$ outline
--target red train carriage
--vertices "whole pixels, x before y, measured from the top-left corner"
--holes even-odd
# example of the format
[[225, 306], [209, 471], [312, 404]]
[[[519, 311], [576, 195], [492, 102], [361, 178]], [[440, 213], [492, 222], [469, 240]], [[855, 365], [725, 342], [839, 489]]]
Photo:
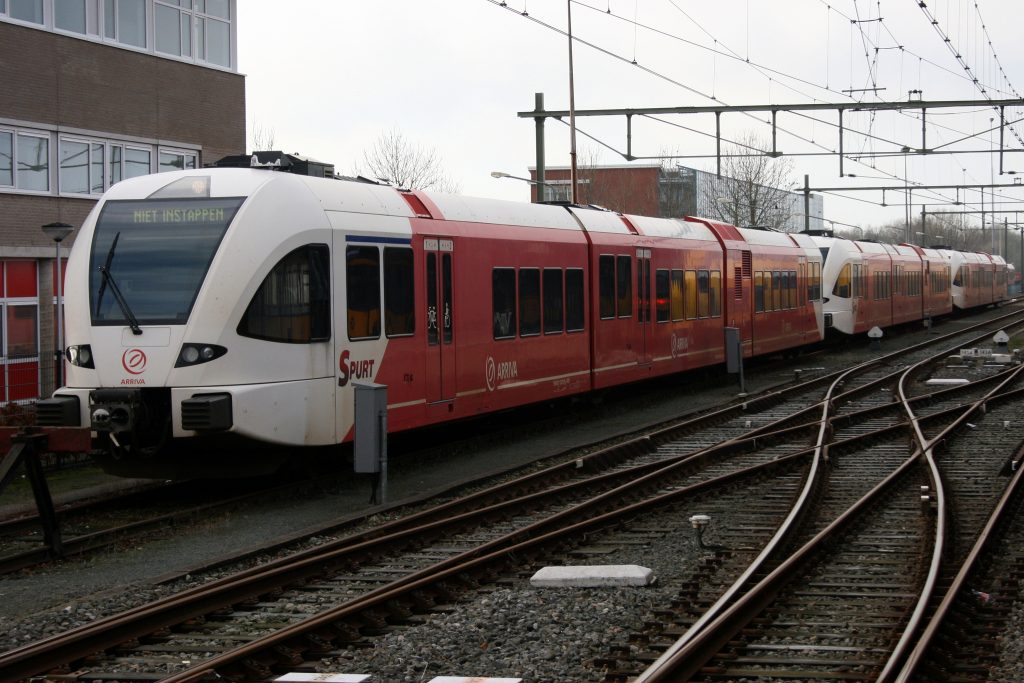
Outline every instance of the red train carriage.
[[687, 218], [708, 226], [718, 236], [726, 256], [727, 285], [724, 294], [725, 305], [729, 326], [739, 328], [745, 355], [762, 355], [813, 343], [822, 339], [823, 331], [820, 298], [821, 254], [809, 237], [755, 229], [742, 229], [724, 223], [702, 219]]
[[913, 249], [921, 261], [922, 276], [921, 291], [922, 298], [921, 307], [921, 318], [926, 319], [948, 314], [952, 312], [952, 298], [950, 288], [951, 284], [949, 259], [944, 257], [937, 249], [904, 244], [899, 247]]
[[924, 283], [923, 264], [919, 253], [909, 246], [882, 244], [891, 259], [891, 274], [890, 278], [891, 324], [896, 325], [923, 319]]

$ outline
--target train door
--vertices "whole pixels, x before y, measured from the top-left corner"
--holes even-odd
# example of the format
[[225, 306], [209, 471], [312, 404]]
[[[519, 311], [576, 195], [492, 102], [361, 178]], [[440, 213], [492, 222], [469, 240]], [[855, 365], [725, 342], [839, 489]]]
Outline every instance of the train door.
[[456, 351], [454, 336], [454, 317], [455, 313], [453, 297], [454, 241], [449, 238], [424, 238], [426, 312], [426, 398], [429, 403], [454, 399], [456, 388]]
[[652, 326], [651, 295], [651, 249], [638, 249], [636, 253], [637, 293], [637, 319], [639, 324], [638, 337], [639, 346], [637, 357], [639, 364], [646, 365], [652, 362], [651, 352], [653, 331]]

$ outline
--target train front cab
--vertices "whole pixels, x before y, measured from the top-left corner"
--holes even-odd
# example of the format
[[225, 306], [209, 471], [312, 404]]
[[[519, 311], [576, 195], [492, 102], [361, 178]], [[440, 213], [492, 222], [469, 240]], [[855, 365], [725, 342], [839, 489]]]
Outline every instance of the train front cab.
[[991, 282], [987, 285], [988, 292], [985, 283], [991, 279], [991, 262], [986, 254], [971, 252], [964, 252], [953, 250], [942, 250], [943, 254], [949, 257], [952, 276], [951, 285], [953, 307], [962, 311], [991, 303]]
[[858, 315], [860, 307], [861, 294], [865, 287], [864, 267], [862, 253], [854, 242], [840, 238], [816, 236], [812, 238], [824, 257], [822, 272], [822, 293], [823, 311], [826, 329], [831, 329], [843, 334], [850, 335], [863, 330], [858, 329]]

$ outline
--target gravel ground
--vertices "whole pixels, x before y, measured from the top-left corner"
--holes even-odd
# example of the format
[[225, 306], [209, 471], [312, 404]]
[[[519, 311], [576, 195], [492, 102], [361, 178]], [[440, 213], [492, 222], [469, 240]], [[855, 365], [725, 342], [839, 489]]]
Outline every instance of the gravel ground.
[[[578, 681], [601, 680], [590, 666], [595, 652], [601, 652], [674, 591], [674, 578], [688, 573], [699, 556], [687, 527], [645, 552], [642, 560], [620, 558], [652, 568], [661, 579], [655, 586], [641, 589], [533, 589], [525, 579], [492, 590], [485, 600], [454, 612], [434, 615], [426, 627], [397, 630], [372, 649], [357, 651], [349, 661], [325, 663], [342, 671], [378, 672], [375, 681], [428, 681], [437, 674], [522, 676], [526, 681]], [[155, 580], [333, 519], [368, 510], [369, 482], [355, 480], [327, 495], [268, 502], [262, 509], [220, 515], [183, 533], [131, 545], [80, 561], [65, 561], [47, 569], [0, 578], [0, 650], [5, 650], [219, 576], [222, 572], [194, 576], [170, 586], [154, 586]], [[594, 408], [578, 409], [562, 416], [559, 429], [513, 429], [515, 438], [492, 438], [486, 447], [462, 447], [429, 458], [392, 459], [389, 486], [391, 501], [410, 500], [558, 453], [584, 434], [592, 440], [619, 430], [625, 425], [650, 422], [736, 398], [737, 384], [718, 377], [703, 379], [691, 376], [683, 387], [664, 382], [626, 400], [611, 399]], [[822, 371], [853, 365], [877, 354], [865, 343], [852, 343], [842, 350], [808, 356], [794, 363], [807, 377]], [[747, 392], [751, 393], [791, 380], [792, 370], [747, 368]], [[1004, 643], [1008, 652], [1023, 654], [1019, 636]], [[925, 338], [925, 331], [902, 335], [900, 346]], [[935, 331], [948, 333], [967, 323], [945, 321]], [[1018, 663], [1016, 671], [990, 680], [1022, 681]], [[1014, 616], [1016, 626], [1024, 627], [1024, 610]], [[881, 353], [897, 347], [896, 340], [884, 342]], [[616, 557], [601, 558], [600, 564], [616, 564]]]

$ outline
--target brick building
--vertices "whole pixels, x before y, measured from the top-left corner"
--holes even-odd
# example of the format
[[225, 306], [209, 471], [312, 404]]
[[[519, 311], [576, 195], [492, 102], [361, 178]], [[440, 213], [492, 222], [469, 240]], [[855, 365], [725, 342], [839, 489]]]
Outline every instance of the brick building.
[[[666, 168], [660, 163], [638, 163], [625, 165], [587, 166], [578, 168], [578, 201], [583, 204], [594, 204], [622, 213], [662, 217], [680, 217], [688, 215], [728, 220], [729, 211], [719, 211], [712, 204], [718, 198], [742, 196], [742, 191], [736, 192], [736, 180], [697, 169], [680, 166]], [[804, 197], [802, 193], [767, 187], [777, 205], [780, 228], [788, 232], [801, 232], [808, 223], [811, 230], [823, 230], [823, 197], [817, 194], [810, 195], [809, 220], [805, 223]], [[557, 201], [571, 200], [569, 167], [559, 166], [545, 168], [545, 199]], [[531, 201], [537, 202], [538, 185], [531, 183]], [[530, 167], [530, 179], [536, 182], [536, 167]], [[746, 215], [745, 207], [740, 206], [739, 216]]]
[[245, 153], [244, 77], [237, 71], [237, 0], [0, 0], [0, 285], [0, 361], [4, 377], [0, 403], [32, 399], [52, 392], [57, 342], [55, 332], [55, 243], [44, 235], [40, 226], [59, 221], [75, 229], [60, 245], [62, 267], [78, 229], [105, 190], [122, 179], [164, 171], [202, 167], [226, 155]]

